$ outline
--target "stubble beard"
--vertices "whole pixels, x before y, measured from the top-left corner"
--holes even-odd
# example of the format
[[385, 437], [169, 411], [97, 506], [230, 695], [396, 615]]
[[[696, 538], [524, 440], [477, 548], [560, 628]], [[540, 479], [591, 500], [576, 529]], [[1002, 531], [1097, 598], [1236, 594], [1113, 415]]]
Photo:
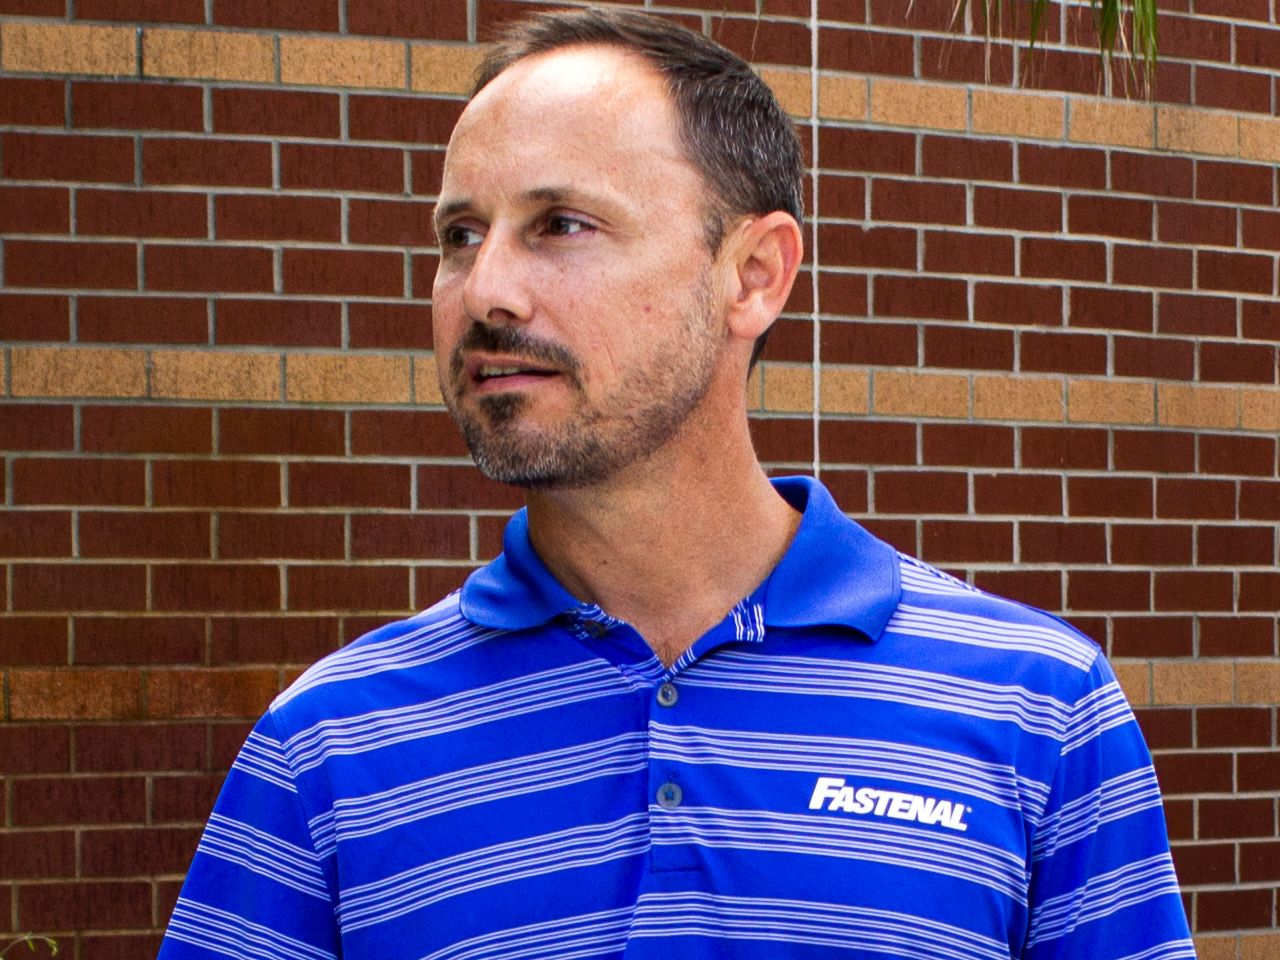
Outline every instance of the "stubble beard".
[[[676, 435], [707, 394], [712, 381], [719, 344], [712, 312], [710, 277], [705, 276], [672, 343], [656, 345], [645, 366], [626, 372], [614, 396], [600, 398], [606, 409], [588, 402], [580, 377], [581, 364], [562, 347], [536, 340], [517, 328], [474, 324], [457, 348], [450, 364], [451, 383], [443, 391], [449, 411], [459, 428], [479, 469], [490, 479], [528, 489], [576, 489], [598, 485], [627, 467], [648, 459]], [[575, 410], [550, 427], [535, 429], [523, 421], [531, 399], [518, 392], [479, 396], [473, 409], [461, 410], [456, 396], [465, 383], [460, 351], [465, 347], [487, 348], [555, 363], [578, 400]]]

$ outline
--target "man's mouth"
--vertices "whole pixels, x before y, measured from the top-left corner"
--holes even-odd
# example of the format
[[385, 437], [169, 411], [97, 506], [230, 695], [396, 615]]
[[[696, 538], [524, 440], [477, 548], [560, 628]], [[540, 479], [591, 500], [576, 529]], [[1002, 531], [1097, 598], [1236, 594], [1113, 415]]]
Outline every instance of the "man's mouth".
[[507, 361], [489, 362], [481, 361], [467, 364], [468, 373], [476, 389], [482, 392], [503, 389], [515, 389], [558, 376], [560, 372], [556, 369], [538, 365]]

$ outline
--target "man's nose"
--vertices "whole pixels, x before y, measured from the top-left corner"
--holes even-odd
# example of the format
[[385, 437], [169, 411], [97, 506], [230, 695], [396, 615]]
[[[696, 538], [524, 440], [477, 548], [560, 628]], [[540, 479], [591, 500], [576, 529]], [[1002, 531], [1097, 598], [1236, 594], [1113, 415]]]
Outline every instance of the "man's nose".
[[508, 324], [525, 322], [530, 318], [532, 305], [530, 294], [528, 252], [518, 238], [509, 231], [495, 227], [490, 229], [477, 249], [463, 287], [463, 308], [472, 321], [494, 324]]

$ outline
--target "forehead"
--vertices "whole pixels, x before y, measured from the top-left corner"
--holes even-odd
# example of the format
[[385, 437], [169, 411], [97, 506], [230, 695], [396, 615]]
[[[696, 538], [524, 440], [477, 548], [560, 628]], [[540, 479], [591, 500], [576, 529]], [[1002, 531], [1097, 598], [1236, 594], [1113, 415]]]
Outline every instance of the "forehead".
[[469, 193], [483, 187], [525, 193], [547, 181], [630, 192], [698, 187], [698, 175], [685, 156], [679, 141], [677, 113], [660, 74], [638, 54], [603, 46], [577, 46], [521, 59], [497, 76], [465, 108], [452, 135], [446, 155], [441, 196]]

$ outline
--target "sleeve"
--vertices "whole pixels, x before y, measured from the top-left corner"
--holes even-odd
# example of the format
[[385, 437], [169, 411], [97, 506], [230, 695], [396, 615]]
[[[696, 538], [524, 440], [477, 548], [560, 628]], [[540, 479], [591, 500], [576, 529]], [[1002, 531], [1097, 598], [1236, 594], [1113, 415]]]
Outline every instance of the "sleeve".
[[1030, 921], [1023, 960], [1194, 960], [1195, 954], [1170, 853], [1161, 798], [1150, 755], [1132, 712], [1108, 663], [1100, 653], [1089, 669], [1082, 692], [1072, 705], [1051, 793], [1033, 840], [1029, 900]]
[[229, 773], [201, 839], [160, 948], [158, 960], [210, 960], [216, 956], [253, 960], [333, 960], [341, 953], [331, 883], [308, 826], [294, 773], [287, 759], [272, 715], [268, 713], [252, 730]]

